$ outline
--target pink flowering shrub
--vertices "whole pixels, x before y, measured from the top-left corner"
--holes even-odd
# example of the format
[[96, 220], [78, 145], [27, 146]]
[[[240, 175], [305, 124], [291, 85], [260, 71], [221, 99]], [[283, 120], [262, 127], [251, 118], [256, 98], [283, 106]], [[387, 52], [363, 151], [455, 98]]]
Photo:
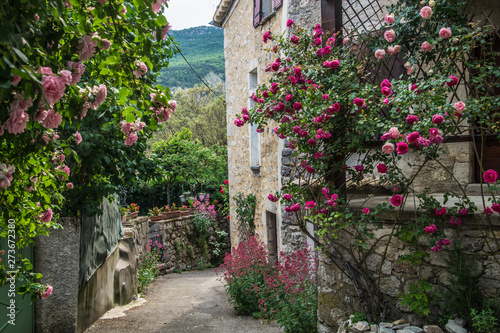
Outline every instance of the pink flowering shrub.
[[217, 213], [214, 204], [210, 205], [210, 198], [209, 194], [199, 194], [198, 198], [194, 198], [193, 206], [196, 210], [195, 211], [195, 215], [193, 219], [193, 223], [196, 231], [200, 234], [206, 235], [211, 231], [216, 221], [216, 217]]
[[147, 242], [146, 251], [143, 261], [142, 259], [139, 264], [140, 266], [137, 273], [138, 283], [138, 293], [144, 293], [147, 289], [150, 284], [159, 274], [159, 270], [161, 262], [165, 260], [166, 255], [163, 251], [164, 245], [156, 240], [153, 242], [151, 239]]
[[237, 247], [232, 249], [232, 253], [226, 253], [223, 264], [216, 270], [225, 286], [231, 302], [238, 313], [251, 314], [255, 316], [275, 319], [287, 332], [316, 332], [317, 312], [316, 260], [314, 252], [306, 248], [287, 255], [281, 252], [277, 262], [269, 262], [268, 253], [265, 246], [258, 236], [248, 236], [246, 242], [240, 242]]

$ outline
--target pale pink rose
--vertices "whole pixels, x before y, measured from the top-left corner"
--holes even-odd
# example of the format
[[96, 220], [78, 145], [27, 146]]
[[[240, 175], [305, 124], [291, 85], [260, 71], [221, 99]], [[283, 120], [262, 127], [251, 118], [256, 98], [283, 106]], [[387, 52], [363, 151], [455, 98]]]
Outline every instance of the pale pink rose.
[[101, 41], [101, 45], [104, 50], [108, 50], [111, 45], [111, 42], [109, 40], [105, 39], [104, 39]]
[[67, 68], [72, 74], [72, 79], [71, 84], [74, 85], [80, 81], [82, 75], [85, 71], [85, 66], [80, 62], [74, 62], [70, 61], [68, 62], [67, 63]]
[[14, 77], [11, 83], [11, 85], [16, 86], [17, 86], [20, 81], [21, 81], [21, 77], [17, 75], [14, 74], [13, 77]]
[[127, 135], [132, 132], [134, 123], [128, 123], [124, 120], [123, 119], [120, 123], [121, 129], [122, 132]]
[[464, 102], [460, 101], [454, 104], [454, 108], [459, 112], [461, 113], [465, 108], [465, 106], [466, 106]]
[[430, 52], [431, 51], [433, 47], [432, 44], [426, 41], [422, 43], [421, 48], [422, 50], [426, 52]]
[[119, 12], [123, 14], [126, 14], [127, 13], [127, 9], [125, 5], [123, 4], [121, 5], [122, 7]]
[[394, 41], [396, 37], [395, 34], [394, 30], [391, 29], [391, 30], [386, 31], [384, 34], [384, 38], [386, 41], [390, 43]]
[[401, 135], [397, 127], [392, 127], [391, 129], [390, 127], [389, 134], [395, 139], [396, 139], [400, 137], [401, 137]]
[[141, 119], [136, 119], [135, 123], [134, 121], [134, 126], [136, 131], [141, 131], [146, 125], [146, 123], [141, 121], [139, 120]]
[[[12, 134], [16, 134], [23, 133], [26, 127], [26, 124], [29, 119], [29, 115], [21, 108], [17, 107], [13, 107], [11, 106], [11, 110], [10, 115], [4, 125], [8, 132]], [[19, 104], [17, 99], [11, 104]]]
[[52, 219], [53, 215], [53, 213], [52, 209], [49, 208], [40, 218], [40, 221], [43, 222], [48, 222]]
[[125, 145], [132, 146], [138, 139], [138, 135], [132, 132], [127, 135], [125, 141]]
[[44, 133], [42, 136], [42, 140], [47, 144], [49, 143], [51, 139], [48, 135], [49, 134]]
[[409, 75], [411, 75], [414, 71], [414, 69], [412, 68], [408, 68], [407, 73]]
[[53, 287], [49, 285], [47, 285], [44, 290], [44, 291], [41, 296], [41, 299], [45, 299], [49, 297], [52, 293], [53, 289]]
[[394, 47], [392, 46], [388, 46], [387, 49], [387, 53], [391, 54], [389, 55], [393, 55], [397, 52], [394, 51]]
[[382, 150], [383, 152], [387, 154], [391, 154], [394, 150], [394, 144], [390, 143], [387, 143], [383, 145]]
[[157, 0], [151, 4], [152, 9], [154, 13], [158, 13], [159, 12], [166, 1], [167, 0]]
[[174, 100], [170, 100], [168, 103], [169, 106], [174, 112], [177, 106], [177, 102]]
[[61, 166], [56, 167], [56, 170], [59, 170], [65, 172], [69, 178], [70, 172], [70, 170], [68, 166], [64, 165], [59, 165]]
[[162, 31], [162, 40], [164, 40], [167, 36], [168, 33], [171, 28], [172, 27], [170, 23], [167, 22], [167, 25], [163, 27], [161, 33]]
[[82, 107], [82, 113], [81, 111], [80, 119], [83, 119], [87, 114], [89, 106], [90, 108], [90, 104], [89, 102], [85, 102]]
[[93, 36], [88, 35], [84, 35], [80, 40], [78, 50], [78, 54], [80, 58], [81, 61], [86, 61], [92, 57], [96, 50], [97, 43], [98, 42], [93, 40]]
[[62, 118], [61, 114], [60, 114], [54, 110], [50, 110], [45, 118], [42, 122], [42, 125], [47, 128], [53, 129], [58, 127], [61, 123], [62, 122]]
[[375, 57], [378, 59], [382, 59], [384, 58], [386, 54], [385, 50], [381, 49], [377, 49], [375, 52]]
[[35, 116], [34, 115], [34, 120], [40, 122], [41, 122], [47, 117], [48, 113], [46, 110], [42, 110], [38, 112], [37, 112]]
[[42, 75], [42, 86], [43, 92], [48, 103], [51, 105], [55, 104], [63, 95], [66, 87], [64, 82], [62, 78], [58, 76], [52, 75]]
[[51, 68], [49, 67], [40, 67], [39, 69], [38, 67], [37, 73], [48, 75], [52, 75], [55, 73], [53, 73]]
[[73, 189], [74, 187], [73, 183], [70, 182], [66, 184], [67, 188], [69, 189]]
[[77, 131], [75, 134], [75, 141], [78, 146], [82, 141], [82, 138], [81, 133]]
[[393, 24], [395, 21], [394, 15], [390, 14], [387, 14], [385, 17], [385, 22], [388, 24]]
[[344, 45], [348, 45], [351, 41], [351, 38], [347, 37], [343, 38], [343, 43]]
[[107, 95], [107, 90], [105, 85], [101, 83], [101, 85], [93, 87], [92, 91], [95, 97], [94, 102], [91, 103], [91, 108], [95, 110], [103, 103]]
[[67, 70], [61, 70], [59, 73], [62, 81], [63, 81], [65, 85], [69, 85], [71, 84], [73, 79], [72, 80], [72, 75], [71, 71]]
[[395, 45], [394, 47], [394, 51], [395, 53], [399, 53], [401, 50], [401, 46], [399, 45]]
[[435, 6], [435, 2], [436, 1], [433, 0], [429, 1], [429, 5], [430, 7], [434, 7]]
[[425, 19], [427, 19], [431, 17], [433, 13], [432, 8], [428, 6], [424, 6], [421, 10], [420, 13], [421, 17]]
[[442, 27], [439, 32], [439, 36], [444, 39], [448, 38], [452, 36], [452, 32], [450, 28]]
[[39, 15], [37, 14], [34, 15], [35, 21], [39, 21]]
[[137, 60], [134, 65], [135, 69], [133, 72], [133, 74], [137, 77], [139, 77], [147, 73], [147, 66], [142, 62]]
[[53, 134], [53, 139], [56, 140], [60, 137], [56, 131], [54, 131]]

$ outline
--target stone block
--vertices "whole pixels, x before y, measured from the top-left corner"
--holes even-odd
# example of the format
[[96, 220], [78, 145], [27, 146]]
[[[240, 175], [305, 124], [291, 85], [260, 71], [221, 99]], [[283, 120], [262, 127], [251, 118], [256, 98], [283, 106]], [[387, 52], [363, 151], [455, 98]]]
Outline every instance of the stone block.
[[445, 327], [448, 332], [451, 333], [467, 333], [467, 330], [461, 326], [455, 321], [453, 320], [449, 320]]
[[430, 325], [428, 326], [427, 327], [427, 333], [444, 333], [442, 329], [439, 327], [435, 325]]

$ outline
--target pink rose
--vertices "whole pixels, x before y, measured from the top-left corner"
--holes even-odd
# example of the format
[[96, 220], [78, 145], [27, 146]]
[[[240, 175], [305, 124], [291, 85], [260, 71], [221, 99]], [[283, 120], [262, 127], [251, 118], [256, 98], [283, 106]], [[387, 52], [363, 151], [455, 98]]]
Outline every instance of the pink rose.
[[[9, 133], [14, 134], [16, 134], [23, 133], [26, 127], [26, 124], [29, 119], [29, 115], [24, 111], [20, 108], [18, 108], [12, 109], [12, 106], [11, 108], [11, 112], [9, 117], [5, 123], [5, 127]], [[13, 104], [15, 103], [17, 102], [13, 102]]]
[[453, 75], [449, 75], [451, 76], [448, 78], [452, 80], [445, 83], [450, 87], [457, 85], [459, 80], [458, 79], [458, 78]]
[[272, 202], [276, 202], [280, 199], [279, 198], [274, 196], [273, 194], [269, 194], [268, 197], [268, 199]]
[[427, 233], [433, 234], [434, 233], [437, 231], [437, 227], [433, 224], [429, 226], [424, 227], [424, 231]]
[[380, 60], [384, 58], [386, 54], [385, 50], [381, 49], [377, 49], [375, 52], [375, 57]]
[[80, 62], [74, 62], [70, 61], [68, 62], [67, 63], [67, 68], [72, 74], [72, 78], [71, 85], [74, 85], [80, 81], [82, 75], [85, 71], [85, 66]]
[[413, 125], [417, 122], [419, 121], [418, 116], [414, 115], [408, 115], [406, 119], [406, 122], [411, 125]]
[[263, 35], [263, 42], [266, 43], [267, 43], [267, 41], [272, 39], [272, 36], [271, 31], [267, 30], [269, 31], [266, 31]]
[[438, 125], [443, 123], [444, 119], [444, 117], [442, 115], [436, 114], [432, 117], [432, 121], [434, 124], [438, 124]]
[[432, 44], [426, 41], [422, 43], [421, 48], [422, 50], [426, 52], [430, 52], [431, 51], [433, 47]]
[[132, 132], [127, 135], [125, 141], [125, 145], [132, 146], [138, 139], [138, 135]]
[[66, 184], [67, 188], [69, 189], [73, 189], [74, 187], [73, 183], [70, 182]]
[[492, 169], [485, 171], [483, 175], [483, 178], [486, 183], [494, 183], [497, 181], [498, 175], [496, 171]]
[[428, 6], [424, 6], [420, 11], [420, 14], [422, 18], [427, 19], [431, 17], [433, 13], [432, 8]]
[[385, 22], [388, 24], [393, 24], [395, 21], [394, 15], [390, 14], [387, 14], [385, 17]]
[[105, 85], [103, 84], [102, 84], [98, 86], [94, 86], [92, 89], [92, 93], [94, 94], [94, 102], [91, 103], [91, 108], [95, 110], [103, 103], [107, 95], [107, 90]]
[[101, 43], [102, 49], [107, 50], [110, 48], [111, 44], [110, 40], [104, 39], [100, 41], [102, 42]]
[[419, 137], [420, 137], [419, 132], [414, 132], [410, 133], [407, 137], [407, 141], [410, 143], [415, 143], [417, 142]]
[[395, 45], [394, 48], [394, 53], [399, 53], [401, 50], [401, 46], [399, 45]]
[[350, 43], [351, 39], [349, 37], [345, 37], [344, 39], [343, 37], [343, 45], [348, 45]]
[[284, 200], [290, 201], [292, 198], [292, 194], [284, 194], [283, 197]]
[[43, 222], [48, 222], [52, 219], [53, 215], [53, 213], [52, 209], [49, 208], [45, 213], [44, 212], [40, 218], [40, 221]]
[[294, 23], [295, 22], [291, 19], [288, 19], [286, 25], [289, 29]]
[[460, 217], [452, 216], [451, 216], [449, 220], [449, 223], [453, 225], [459, 225], [463, 223]]
[[16, 86], [17, 86], [20, 81], [21, 81], [21, 77], [17, 75], [14, 74], [13, 77], [13, 81], [12, 79], [11, 85]]
[[53, 291], [53, 287], [49, 285], [47, 285], [44, 290], [44, 291], [41, 296], [41, 299], [45, 299], [49, 297], [52, 293]]
[[313, 201], [309, 201], [305, 203], [305, 208], [307, 209], [311, 209], [315, 207], [316, 203]]
[[47, 101], [50, 105], [54, 104], [63, 96], [65, 88], [66, 88], [65, 83], [61, 77], [53, 75], [42, 75], [42, 89], [44, 94]]
[[82, 142], [82, 138], [81, 133], [77, 131], [75, 134], [75, 141], [77, 145], [81, 143]]
[[390, 43], [394, 41], [396, 37], [395, 34], [394, 30], [391, 29], [391, 30], [386, 31], [384, 34], [384, 38], [386, 41]]
[[138, 60], [134, 63], [134, 67], [133, 74], [138, 78], [143, 75], [147, 73], [147, 67], [145, 63]]
[[493, 203], [491, 207], [492, 210], [498, 213], [500, 213], [500, 204], [496, 203]]
[[483, 211], [485, 215], [492, 215], [493, 213], [493, 212], [490, 207], [485, 207], [487, 208]]
[[448, 28], [442, 27], [439, 32], [439, 36], [444, 39], [448, 38], [452, 36], [452, 32], [450, 28]]
[[353, 102], [356, 106], [360, 107], [364, 104], [364, 100], [360, 98], [354, 98]]
[[383, 145], [382, 150], [383, 152], [387, 154], [391, 154], [394, 150], [394, 145], [391, 143], [387, 143]]
[[84, 35], [80, 40], [78, 50], [78, 55], [81, 61], [86, 61], [90, 59], [92, 57], [96, 50], [97, 43], [98, 42], [93, 40], [93, 36], [88, 35]]
[[368, 215], [370, 212], [369, 208], [366, 208], [366, 207], [362, 209], [362, 211], [363, 213]]
[[55, 129], [56, 128], [61, 124], [62, 120], [62, 115], [57, 112], [53, 109], [48, 112], [48, 113], [44, 120], [42, 121], [42, 125], [47, 128], [51, 129]]
[[392, 205], [398, 207], [402, 204], [403, 200], [403, 197], [397, 194], [392, 197], [391, 197], [390, 201]]
[[120, 6], [122, 7], [119, 12], [123, 14], [126, 14], [127, 10], [126, 6], [123, 4]]
[[[298, 43], [300, 39], [300, 38], [294, 35], [292, 35], [290, 39], [290, 41], [294, 44], [298, 44]], [[279, 68], [279, 63], [278, 66]]]
[[400, 137], [401, 137], [401, 135], [397, 127], [392, 127], [391, 129], [390, 127], [389, 133], [392, 137], [392, 138], [396, 139]]
[[465, 106], [466, 106], [464, 102], [460, 101], [456, 103], [455, 102], [454, 107], [457, 111], [461, 113], [465, 108]]
[[383, 87], [381, 90], [381, 91], [384, 96], [388, 96], [392, 94], [391, 88], [387, 87]]
[[158, 13], [161, 9], [164, 4], [167, 0], [157, 0], [151, 4], [152, 10], [154, 13]]
[[237, 118], [234, 122], [234, 124], [238, 127], [242, 127], [244, 125], [244, 121], [240, 118]]

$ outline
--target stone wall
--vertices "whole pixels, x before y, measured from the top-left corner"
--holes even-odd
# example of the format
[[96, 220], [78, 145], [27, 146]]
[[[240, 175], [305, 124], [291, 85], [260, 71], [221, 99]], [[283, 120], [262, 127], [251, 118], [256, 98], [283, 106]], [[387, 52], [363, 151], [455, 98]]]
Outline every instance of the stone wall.
[[[366, 256], [362, 267], [372, 275], [379, 287], [388, 309], [387, 317], [382, 321], [391, 321], [402, 318], [407, 318], [414, 326], [423, 324], [422, 319], [411, 313], [408, 307], [400, 305], [399, 293], [408, 291], [409, 283], [427, 279], [435, 290], [442, 291], [450, 284], [447, 269], [450, 256], [451, 245], [436, 253], [429, 251], [428, 239], [424, 238], [420, 240], [419, 246], [431, 256], [424, 259], [421, 265], [413, 265], [407, 262], [398, 261], [402, 255], [410, 254], [410, 246], [393, 236], [390, 244], [387, 248], [387, 241], [394, 225], [394, 216], [386, 215], [380, 229], [371, 229], [375, 235], [374, 239], [368, 242], [368, 251], [364, 252]], [[452, 243], [461, 243], [464, 255], [471, 265], [476, 265], [476, 271], [481, 272], [484, 268], [484, 275], [481, 279], [480, 284], [483, 294], [491, 300], [499, 296], [500, 284], [500, 266], [492, 254], [497, 253], [498, 261], [498, 240], [500, 236], [500, 218], [495, 217], [491, 230], [484, 217], [478, 216], [480, 229], [471, 219], [465, 221], [463, 225], [456, 227], [451, 226], [443, 229]], [[351, 280], [333, 263], [331, 259], [321, 255], [318, 272], [319, 282], [319, 324], [320, 332], [336, 332], [339, 324], [356, 311], [364, 312], [360, 304], [360, 299]], [[346, 232], [341, 232], [338, 238], [334, 241], [337, 246], [345, 246], [352, 249], [356, 240]], [[433, 309], [427, 321], [436, 323], [440, 314], [437, 309]], [[404, 215], [403, 221], [408, 222], [415, 218], [415, 212], [407, 211]], [[351, 256], [343, 251], [347, 258], [352, 260]], [[400, 226], [396, 224], [396, 230]]]
[[[182, 217], [153, 222], [147, 217], [139, 217], [124, 224], [125, 230], [133, 233], [137, 260], [142, 260], [145, 255], [147, 245], [150, 239], [161, 241], [164, 247], [165, 258], [161, 266], [161, 273], [169, 273], [174, 271], [175, 269], [186, 270], [194, 269], [199, 265], [210, 263], [215, 263], [224, 256], [225, 253], [230, 251], [230, 240], [229, 236], [224, 240], [225, 246], [223, 247], [221, 257], [216, 258], [212, 252], [213, 247], [212, 243], [217, 242], [215, 231], [212, 231], [208, 237], [203, 237], [196, 234], [192, 220], [193, 216], [184, 216]], [[218, 216], [217, 223], [217, 227], [229, 234], [229, 222], [225, 218]]]

